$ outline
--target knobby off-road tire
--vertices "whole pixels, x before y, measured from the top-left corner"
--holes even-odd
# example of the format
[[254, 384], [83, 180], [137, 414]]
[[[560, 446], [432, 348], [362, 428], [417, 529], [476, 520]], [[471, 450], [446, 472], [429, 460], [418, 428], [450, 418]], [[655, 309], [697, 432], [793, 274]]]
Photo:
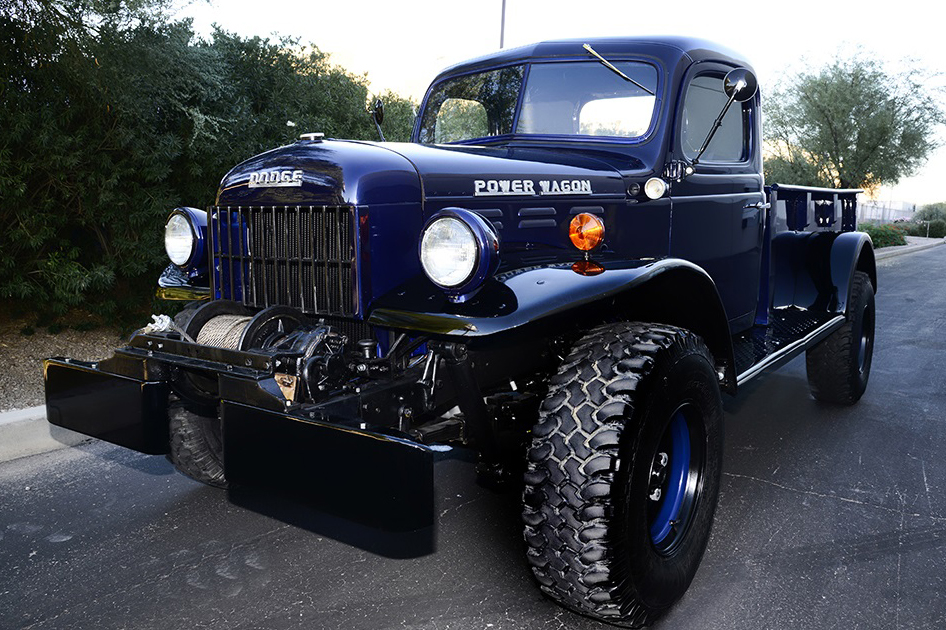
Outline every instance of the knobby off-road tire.
[[806, 352], [807, 375], [811, 393], [818, 400], [840, 404], [851, 405], [858, 401], [866, 390], [872, 360], [875, 326], [875, 304], [873, 287], [867, 274], [857, 271], [854, 276], [849, 298], [846, 322], [826, 339]]
[[[534, 430], [525, 478], [524, 515], [527, 558], [543, 591], [559, 603], [582, 614], [618, 625], [637, 627], [653, 622], [686, 591], [697, 569], [708, 541], [718, 496], [723, 441], [720, 391], [711, 355], [699, 337], [679, 328], [637, 323], [619, 323], [597, 327], [578, 342], [553, 378]], [[657, 487], [663, 490], [658, 499], [653, 499]]]
[[197, 481], [214, 487], [225, 488], [227, 484], [224, 473], [221, 423], [218, 417], [207, 417], [196, 414], [179, 405], [172, 405], [169, 410], [170, 432], [171, 438], [170, 459], [178, 471]]

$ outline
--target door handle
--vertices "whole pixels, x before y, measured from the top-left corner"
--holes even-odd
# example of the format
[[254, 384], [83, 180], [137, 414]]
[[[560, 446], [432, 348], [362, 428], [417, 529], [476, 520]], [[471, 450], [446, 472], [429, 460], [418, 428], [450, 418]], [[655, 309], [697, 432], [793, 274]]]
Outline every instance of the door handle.
[[753, 204], [748, 204], [743, 207], [743, 209], [748, 209], [752, 208], [760, 210], [766, 210], [770, 209], [771, 205], [769, 202], [758, 202]]

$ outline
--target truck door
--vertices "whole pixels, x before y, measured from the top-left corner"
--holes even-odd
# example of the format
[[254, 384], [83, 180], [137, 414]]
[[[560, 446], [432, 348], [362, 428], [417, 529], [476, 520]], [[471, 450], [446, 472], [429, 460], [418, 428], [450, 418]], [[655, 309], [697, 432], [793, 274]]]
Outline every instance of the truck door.
[[[682, 181], [671, 183], [671, 256], [687, 259], [705, 269], [716, 283], [734, 333], [752, 326], [758, 298], [765, 205], [761, 161], [758, 113], [759, 99], [757, 95], [745, 103], [733, 103], [693, 172]], [[677, 118], [672, 151], [675, 160], [690, 162], [696, 157], [714, 122], [728, 100], [723, 88], [724, 75], [733, 68], [718, 64], [701, 63], [694, 66], [689, 73], [677, 107]]]

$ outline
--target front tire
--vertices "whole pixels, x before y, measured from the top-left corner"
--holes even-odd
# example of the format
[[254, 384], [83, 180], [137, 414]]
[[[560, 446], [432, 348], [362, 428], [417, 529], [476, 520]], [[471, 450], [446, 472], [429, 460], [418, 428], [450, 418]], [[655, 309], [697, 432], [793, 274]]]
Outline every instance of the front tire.
[[687, 591], [707, 545], [718, 496], [722, 451], [722, 405], [712, 357], [700, 338], [680, 328], [636, 323], [604, 325], [591, 331], [575, 346], [552, 381], [529, 447], [523, 510], [528, 559], [543, 591], [561, 604], [583, 614], [614, 624], [637, 627], [653, 622]]
[[227, 484], [224, 472], [222, 430], [220, 418], [202, 416], [192, 412], [179, 405], [173, 405], [169, 410], [170, 434], [171, 438], [170, 449], [170, 460], [178, 471], [199, 482], [215, 487], [226, 488]]

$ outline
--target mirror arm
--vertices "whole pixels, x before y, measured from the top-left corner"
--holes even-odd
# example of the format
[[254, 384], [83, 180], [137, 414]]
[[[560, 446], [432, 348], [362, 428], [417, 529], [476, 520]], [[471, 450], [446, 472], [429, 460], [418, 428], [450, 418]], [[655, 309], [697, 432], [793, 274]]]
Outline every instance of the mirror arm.
[[698, 165], [700, 157], [701, 157], [721, 125], [723, 120], [729, 109], [734, 102], [738, 91], [738, 87], [732, 94], [713, 124], [696, 157], [690, 162], [693, 166]]
[[386, 142], [385, 138], [382, 131], [381, 126], [384, 116], [384, 111], [383, 102], [379, 97], [375, 102], [373, 106], [367, 109], [367, 113], [372, 119], [375, 125], [380, 138], [381, 142]]
[[380, 137], [381, 142], [386, 142], [385, 138], [382, 131], [381, 127], [377, 120], [373, 117], [374, 122], [378, 133]]

